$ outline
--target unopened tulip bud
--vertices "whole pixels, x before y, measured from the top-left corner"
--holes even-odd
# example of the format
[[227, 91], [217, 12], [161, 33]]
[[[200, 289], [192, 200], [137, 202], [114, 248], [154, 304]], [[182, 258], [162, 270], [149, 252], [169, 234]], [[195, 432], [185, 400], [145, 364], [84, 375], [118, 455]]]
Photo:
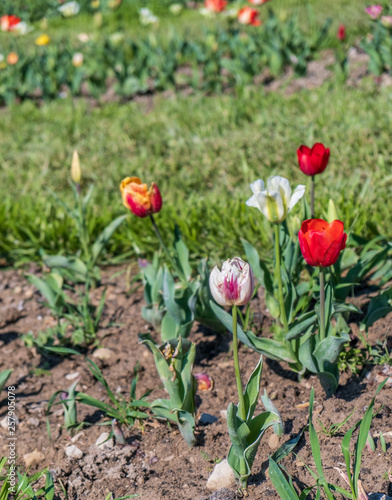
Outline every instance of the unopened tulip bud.
[[198, 390], [201, 391], [207, 391], [212, 390], [213, 386], [213, 381], [211, 377], [208, 374], [204, 373], [198, 373], [200, 374], [195, 374], [194, 376], [198, 384]]
[[79, 184], [81, 180], [81, 172], [80, 165], [79, 156], [76, 150], [74, 150], [73, 153], [72, 161], [71, 166], [71, 177], [73, 181], [77, 184]]
[[332, 199], [329, 199], [328, 208], [328, 219], [327, 219], [329, 223], [333, 222], [334, 220], [338, 220], [339, 218], [337, 214], [336, 206], [335, 205]]
[[216, 302], [222, 306], [231, 306], [236, 305], [238, 306], [246, 304], [251, 300], [254, 290], [254, 279], [253, 272], [249, 264], [245, 262], [238, 256], [233, 259], [229, 259], [223, 263], [221, 272], [216, 265], [210, 275], [209, 282], [211, 293]]

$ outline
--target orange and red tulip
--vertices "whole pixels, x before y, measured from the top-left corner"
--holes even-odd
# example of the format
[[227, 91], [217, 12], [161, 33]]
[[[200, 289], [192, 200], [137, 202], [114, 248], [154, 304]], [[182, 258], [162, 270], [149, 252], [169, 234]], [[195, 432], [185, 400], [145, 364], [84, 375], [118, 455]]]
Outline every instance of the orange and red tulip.
[[124, 206], [131, 210], [134, 215], [143, 218], [160, 211], [162, 206], [162, 198], [159, 190], [156, 184], [153, 182], [148, 190], [147, 184], [143, 184], [138, 177], [126, 177], [121, 183], [120, 188]]

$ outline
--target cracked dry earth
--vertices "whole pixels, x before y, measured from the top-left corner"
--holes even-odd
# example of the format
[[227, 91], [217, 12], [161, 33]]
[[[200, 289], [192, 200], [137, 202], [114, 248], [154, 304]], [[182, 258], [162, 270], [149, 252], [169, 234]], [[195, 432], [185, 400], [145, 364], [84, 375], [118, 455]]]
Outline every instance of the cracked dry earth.
[[[33, 349], [25, 347], [21, 336], [31, 330], [35, 333], [55, 323], [49, 311], [42, 306], [39, 294], [24, 278], [23, 272], [40, 272], [39, 268], [33, 266], [23, 271], [7, 270], [0, 272], [0, 369], [13, 368], [9, 384], [16, 385], [17, 443], [18, 463], [24, 467], [29, 464], [31, 474], [48, 466], [55, 479], [57, 500], [64, 498], [60, 485], [67, 491], [68, 499], [104, 500], [111, 491], [114, 497], [134, 494], [142, 500], [188, 500], [192, 499], [229, 500], [237, 498], [235, 485], [213, 493], [205, 487], [216, 461], [226, 458], [230, 443], [224, 417], [221, 413], [236, 396], [233, 365], [229, 337], [208, 331], [195, 323], [190, 339], [197, 343], [197, 357], [194, 373], [206, 372], [215, 380], [212, 391], [198, 393], [199, 415], [206, 413], [218, 417], [214, 423], [197, 426], [197, 445], [190, 450], [175, 427], [151, 419], [124, 430], [127, 444], [121, 447], [108, 442], [98, 448], [95, 441], [109, 428], [103, 414], [91, 407], [79, 405], [78, 418], [88, 424], [71, 439], [63, 428], [63, 413], [60, 406], [52, 407], [49, 417], [51, 441], [46, 428], [46, 410], [48, 401], [55, 391], [67, 389], [76, 378], [80, 378], [79, 389], [98, 399], [108, 402], [104, 388], [90, 374], [82, 357], [61, 358], [56, 356], [47, 357]], [[327, 480], [342, 487], [346, 486], [335, 467], [344, 469], [340, 445], [343, 434], [361, 417], [374, 394], [378, 382], [387, 376], [382, 367], [375, 367], [361, 378], [342, 373], [341, 383], [335, 395], [326, 400], [317, 378], [313, 377], [298, 382], [285, 365], [265, 360], [262, 381], [262, 390], [266, 389], [283, 417], [285, 434], [277, 440], [269, 429], [261, 442], [249, 483], [249, 499], [279, 499], [266, 473], [268, 455], [284, 442], [298, 434], [307, 422], [310, 390], [314, 385], [316, 398], [314, 421], [317, 431], [321, 430], [320, 422], [325, 426], [342, 421], [355, 409], [355, 413], [339, 434], [331, 438], [319, 431], [324, 468]], [[86, 354], [96, 361], [113, 391], [126, 395], [129, 390], [135, 365], [140, 363], [137, 396], [152, 388], [151, 399], [164, 396], [164, 391], [157, 374], [151, 354], [138, 341], [137, 334], [149, 328], [141, 318], [142, 291], [127, 295], [125, 273], [118, 275], [118, 269], [106, 269], [103, 273], [102, 287], [94, 291], [97, 302], [103, 286], [107, 286], [107, 296], [102, 329], [99, 333], [100, 345], [108, 350], [104, 359], [94, 358], [94, 348]], [[392, 385], [388, 385], [377, 397], [376, 409], [382, 408], [373, 420], [372, 431], [376, 444], [376, 452], [364, 450], [361, 477], [365, 491], [392, 494], [391, 470], [392, 418]], [[298, 489], [314, 483], [312, 477], [304, 465], [314, 468], [308, 433], [306, 431], [294, 452], [282, 461]], [[271, 320], [266, 312], [264, 300], [261, 295], [252, 302], [255, 319], [264, 335], [268, 335]], [[369, 333], [369, 341], [372, 345], [390, 335], [392, 314], [374, 324]], [[258, 354], [242, 346], [240, 350], [240, 361], [244, 380], [249, 376], [258, 359]], [[0, 397], [0, 444], [2, 456], [7, 456], [7, 431], [3, 426], [6, 409], [6, 389]], [[72, 444], [80, 450], [80, 458], [69, 458], [65, 451]], [[381, 430], [385, 436], [388, 452], [382, 453], [378, 436]], [[366, 293], [358, 294], [361, 307], [366, 308]], [[351, 323], [353, 337], [357, 335], [358, 325]]]

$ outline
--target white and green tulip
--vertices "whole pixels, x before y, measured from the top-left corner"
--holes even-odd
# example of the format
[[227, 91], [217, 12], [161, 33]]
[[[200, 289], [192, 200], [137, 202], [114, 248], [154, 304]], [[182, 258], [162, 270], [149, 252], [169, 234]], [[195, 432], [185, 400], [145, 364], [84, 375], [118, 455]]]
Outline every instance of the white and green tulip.
[[288, 180], [280, 176], [274, 176], [268, 179], [266, 188], [263, 180], [260, 179], [250, 184], [253, 196], [247, 200], [246, 205], [253, 207], [258, 208], [269, 221], [275, 224], [279, 224], [286, 219], [287, 215], [295, 205], [303, 196], [305, 192], [305, 185], [298, 185], [293, 193]]

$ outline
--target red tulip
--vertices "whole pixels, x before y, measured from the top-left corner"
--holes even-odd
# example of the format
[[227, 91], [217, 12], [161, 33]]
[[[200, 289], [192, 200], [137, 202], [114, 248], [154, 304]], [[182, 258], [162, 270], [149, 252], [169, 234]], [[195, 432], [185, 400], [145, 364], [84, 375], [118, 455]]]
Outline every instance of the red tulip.
[[259, 13], [257, 10], [247, 6], [239, 10], [238, 15], [238, 19], [239, 23], [249, 25], [256, 26], [260, 26], [262, 22], [258, 19]]
[[205, 0], [205, 8], [213, 12], [220, 12], [224, 10], [227, 4], [227, 0]]
[[340, 25], [337, 32], [337, 36], [338, 40], [343, 41], [345, 40], [346, 36], [346, 29], [345, 25]]
[[143, 184], [138, 177], [127, 177], [121, 182], [120, 189], [122, 194], [123, 204], [132, 211], [132, 213], [141, 218], [151, 215], [160, 211], [162, 206], [162, 198], [159, 190], [156, 184], [152, 182], [150, 189], [147, 188], [147, 184]]
[[17, 25], [21, 22], [20, 18], [14, 15], [2, 15], [0, 19], [0, 27], [2, 31], [12, 31], [15, 27]]
[[339, 220], [335, 220], [329, 224], [327, 221], [320, 219], [310, 219], [302, 222], [301, 228], [298, 234], [301, 251], [306, 262], [313, 267], [328, 267], [332, 265], [337, 261], [340, 251], [344, 249], [346, 245], [347, 235], [344, 231], [344, 224]]
[[300, 147], [297, 151], [299, 166], [302, 172], [307, 175], [312, 176], [322, 173], [325, 169], [328, 163], [330, 154], [330, 149], [325, 147], [322, 143], [317, 143], [310, 149], [309, 147], [302, 145]]

